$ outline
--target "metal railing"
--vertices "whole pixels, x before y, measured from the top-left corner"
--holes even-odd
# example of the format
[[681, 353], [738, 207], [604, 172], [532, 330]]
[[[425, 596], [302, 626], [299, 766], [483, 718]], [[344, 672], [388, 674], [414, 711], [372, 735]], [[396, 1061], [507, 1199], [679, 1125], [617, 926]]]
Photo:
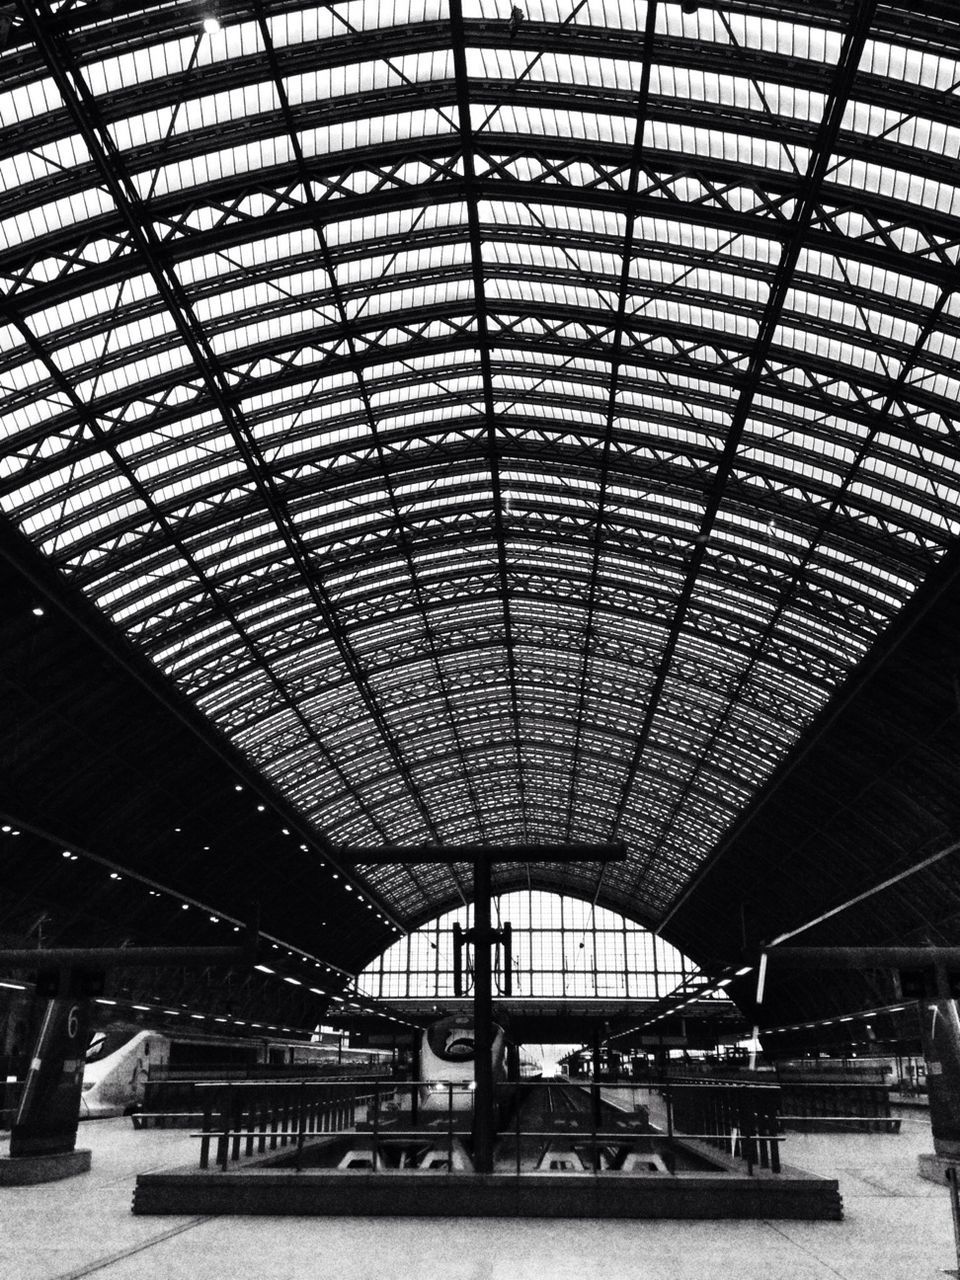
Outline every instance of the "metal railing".
[[196, 1089], [201, 1096], [202, 1120], [200, 1168], [209, 1168], [212, 1146], [216, 1164], [225, 1171], [229, 1162], [282, 1149], [295, 1141], [299, 1157], [307, 1139], [321, 1135], [347, 1132], [355, 1127], [358, 1108], [370, 1105], [371, 1089], [378, 1095], [382, 1086], [364, 1081], [315, 1082], [302, 1079], [298, 1081], [266, 1082], [257, 1081], [197, 1082]]
[[[698, 1144], [708, 1144], [726, 1156], [715, 1167], [722, 1170], [740, 1159], [751, 1176], [757, 1168], [780, 1173], [777, 1087], [664, 1080], [651, 1084], [521, 1082], [497, 1087], [497, 1173], [570, 1169], [599, 1173], [611, 1169], [671, 1174], [678, 1164], [688, 1168], [710, 1166]], [[467, 1146], [473, 1123], [473, 1093], [461, 1085], [432, 1085], [419, 1082], [302, 1080], [266, 1082], [229, 1081], [197, 1085], [203, 1093], [200, 1165], [204, 1169], [289, 1150], [293, 1168], [303, 1168], [305, 1147], [319, 1148], [339, 1139], [352, 1139], [338, 1167], [363, 1167], [375, 1172], [390, 1168], [471, 1169]]]

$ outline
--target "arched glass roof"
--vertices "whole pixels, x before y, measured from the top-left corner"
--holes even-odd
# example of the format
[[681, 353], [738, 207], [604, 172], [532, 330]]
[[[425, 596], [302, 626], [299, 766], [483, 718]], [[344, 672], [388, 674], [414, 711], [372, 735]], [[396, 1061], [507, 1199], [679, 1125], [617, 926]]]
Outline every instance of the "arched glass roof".
[[[220, 3], [217, 31], [200, 3], [20, 0], [0, 21], [0, 510], [208, 715], [332, 845], [625, 840], [629, 858], [609, 869], [533, 867], [533, 879], [658, 919], [760, 786], [940, 557], [960, 527], [956, 263], [960, 236], [960, 27], [954, 6], [818, 0], [713, 5], [527, 0], [520, 15], [487, 0]], [[469, 890], [467, 867], [360, 869], [398, 919], [425, 919]]]

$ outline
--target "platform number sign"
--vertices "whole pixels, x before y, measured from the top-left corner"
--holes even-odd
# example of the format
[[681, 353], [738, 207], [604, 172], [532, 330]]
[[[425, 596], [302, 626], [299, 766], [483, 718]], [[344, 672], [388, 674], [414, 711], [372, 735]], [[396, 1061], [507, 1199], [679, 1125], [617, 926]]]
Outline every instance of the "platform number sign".
[[88, 1001], [74, 996], [58, 996], [37, 1002], [36, 1011], [38, 1024], [33, 1051], [11, 1134], [10, 1156], [57, 1154], [72, 1151], [75, 1147], [79, 1116], [84, 1062], [89, 1028]]

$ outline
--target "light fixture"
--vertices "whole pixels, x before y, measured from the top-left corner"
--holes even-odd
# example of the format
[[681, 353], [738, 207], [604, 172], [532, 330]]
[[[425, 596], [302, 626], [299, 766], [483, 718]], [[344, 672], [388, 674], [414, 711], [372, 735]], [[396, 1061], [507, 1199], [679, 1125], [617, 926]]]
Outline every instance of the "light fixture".
[[37, 604], [32, 607], [31, 612], [33, 616], [40, 618], [45, 616], [45, 610], [41, 605]]
[[213, 35], [219, 33], [222, 28], [219, 19], [214, 15], [209, 15], [203, 19], [202, 25], [204, 33], [208, 35]]

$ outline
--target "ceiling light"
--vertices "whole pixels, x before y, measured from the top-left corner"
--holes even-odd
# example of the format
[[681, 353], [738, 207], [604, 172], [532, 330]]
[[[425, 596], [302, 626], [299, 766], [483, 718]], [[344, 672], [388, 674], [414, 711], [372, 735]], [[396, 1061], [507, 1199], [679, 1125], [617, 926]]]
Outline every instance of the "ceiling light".
[[208, 16], [203, 19], [203, 30], [206, 34], [211, 35], [219, 33], [222, 28], [219, 19], [215, 16]]
[[32, 607], [31, 612], [34, 616], [39, 618], [45, 616], [45, 610], [41, 605], [37, 604]]

